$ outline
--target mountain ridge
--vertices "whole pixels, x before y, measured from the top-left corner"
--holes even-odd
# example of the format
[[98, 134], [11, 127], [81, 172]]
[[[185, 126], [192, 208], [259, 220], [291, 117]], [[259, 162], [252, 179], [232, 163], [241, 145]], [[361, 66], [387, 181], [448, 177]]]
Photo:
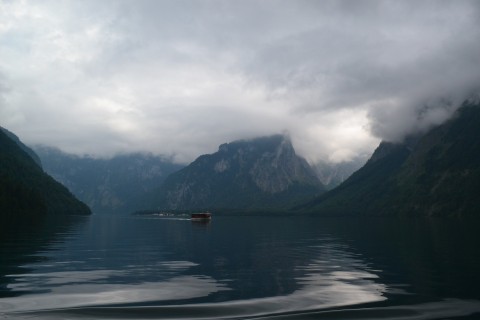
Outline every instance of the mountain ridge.
[[306, 199], [324, 191], [324, 188], [304, 158], [297, 156], [289, 138], [283, 135], [274, 135], [247, 140], [240, 140], [220, 145], [217, 152], [200, 156], [185, 168], [169, 176], [159, 192], [159, 196], [154, 203], [154, 207], [168, 209], [270, 209], [277, 208]]
[[480, 202], [475, 195], [480, 188], [480, 143], [476, 139], [480, 134], [480, 104], [475, 100], [466, 100], [455, 113], [453, 118], [421, 135], [410, 137], [402, 143], [394, 143], [382, 142], [365, 165], [337, 188], [296, 209], [300, 211], [330, 215], [443, 216], [452, 216], [475, 215], [480, 207]]
[[86, 203], [96, 212], [111, 213], [125, 213], [143, 209], [146, 203], [150, 203], [153, 193], [160, 187], [167, 175], [184, 167], [173, 163], [162, 157], [147, 153], [135, 153], [119, 155], [106, 159], [75, 155], [66, 153], [58, 149], [44, 146], [35, 146], [34, 148], [39, 155], [43, 163], [45, 171], [53, 176], [58, 181], [65, 185], [80, 199]]
[[0, 211], [3, 217], [18, 217], [35, 216], [47, 214], [77, 214], [86, 215], [91, 213], [90, 209], [71, 194], [69, 190], [44, 172], [41, 166], [32, 157], [29, 153], [33, 151], [21, 147], [19, 138], [14, 139], [10, 138], [13, 133], [7, 134], [4, 130], [0, 130], [0, 176], [2, 183], [0, 186]]
[[38, 155], [29, 147], [22, 142], [17, 135], [5, 128], [0, 126], [0, 131], [4, 132], [8, 137], [12, 140], [24, 151], [36, 162], [38, 166], [43, 168], [42, 162], [41, 161]]

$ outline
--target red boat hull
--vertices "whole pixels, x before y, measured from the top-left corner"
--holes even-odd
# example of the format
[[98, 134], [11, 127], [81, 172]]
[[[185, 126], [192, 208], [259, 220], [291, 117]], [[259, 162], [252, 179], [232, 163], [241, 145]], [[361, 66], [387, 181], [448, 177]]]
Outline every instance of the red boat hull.
[[194, 220], [210, 220], [211, 218], [211, 214], [209, 213], [195, 213], [191, 214], [191, 219]]

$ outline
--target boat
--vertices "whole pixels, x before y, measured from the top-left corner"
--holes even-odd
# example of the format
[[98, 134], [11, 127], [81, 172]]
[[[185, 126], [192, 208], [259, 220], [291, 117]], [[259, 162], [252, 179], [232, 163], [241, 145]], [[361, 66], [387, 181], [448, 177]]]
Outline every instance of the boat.
[[191, 220], [198, 221], [204, 221], [211, 220], [211, 213], [207, 212], [203, 212], [205, 213], [192, 213], [191, 216]]

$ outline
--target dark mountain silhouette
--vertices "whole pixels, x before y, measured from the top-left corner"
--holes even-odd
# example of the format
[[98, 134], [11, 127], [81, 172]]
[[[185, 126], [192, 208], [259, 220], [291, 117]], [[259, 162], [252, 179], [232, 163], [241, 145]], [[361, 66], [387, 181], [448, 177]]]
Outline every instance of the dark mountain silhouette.
[[0, 214], [2, 218], [7, 217], [35, 216], [45, 214], [89, 214], [90, 210], [86, 205], [78, 200], [63, 186], [45, 173], [39, 163], [38, 157], [28, 148], [21, 143], [19, 139], [15, 136], [11, 138], [13, 134], [0, 129]]
[[480, 214], [480, 198], [478, 194], [480, 187], [480, 107], [478, 99], [471, 99], [464, 102], [452, 119], [432, 129], [424, 134], [408, 138], [402, 143], [394, 143], [382, 142], [365, 165], [337, 188], [296, 209], [302, 211], [322, 214], [341, 215], [457, 216]]

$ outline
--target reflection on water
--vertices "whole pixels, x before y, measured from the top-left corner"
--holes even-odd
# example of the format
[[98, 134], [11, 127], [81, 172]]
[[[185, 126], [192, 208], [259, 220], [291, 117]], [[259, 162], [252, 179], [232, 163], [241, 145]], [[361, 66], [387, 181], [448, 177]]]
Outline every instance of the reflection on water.
[[[146, 303], [154, 301], [171, 300], [189, 299], [206, 296], [219, 290], [225, 290], [222, 286], [217, 284], [214, 280], [207, 277], [181, 276], [175, 277], [163, 282], [146, 282], [138, 284], [107, 284], [91, 283], [60, 286], [46, 294], [40, 294], [30, 295], [19, 298], [8, 298], [0, 300], [0, 304], [2, 312], [14, 312], [71, 308], [85, 306], [107, 305], [134, 303], [139, 302]], [[82, 277], [82, 274], [76, 274], [75, 277]]]
[[[7, 241], [0, 245], [3, 284], [0, 293], [0, 318], [85, 318], [181, 319], [246, 318], [257, 317], [277, 319], [323, 318], [328, 319], [439, 319], [472, 315], [480, 312], [479, 295], [471, 293], [470, 286], [438, 277], [453, 263], [450, 259], [464, 259], [462, 270], [451, 270], [453, 279], [468, 277], [477, 285], [478, 274], [471, 274], [479, 265], [478, 252], [470, 252], [469, 258], [461, 258], [477, 244], [478, 236], [467, 234], [472, 230], [457, 227], [463, 238], [459, 240], [451, 228], [435, 227], [433, 232], [421, 224], [406, 222], [377, 221], [362, 225], [358, 222], [314, 218], [262, 217], [216, 217], [210, 224], [193, 224], [186, 218], [92, 216], [89, 220], [47, 236], [38, 233], [16, 234], [23, 242]], [[458, 245], [467, 239], [469, 244]]]
[[[217, 292], [234, 289], [207, 276], [174, 276], [165, 281], [155, 282], [144, 282], [136, 284], [115, 283], [115, 279], [133, 276], [140, 269], [132, 268], [128, 270], [109, 270], [56, 272], [39, 274], [26, 274], [11, 276], [14, 280], [9, 290], [27, 290], [32, 293], [41, 290], [48, 290], [48, 294], [32, 294], [18, 298], [2, 299], [2, 312], [13, 312], [71, 308], [85, 306], [98, 306], [183, 300], [205, 297]], [[313, 261], [308, 265], [297, 270], [304, 275], [296, 279], [300, 285], [299, 289], [287, 295], [262, 298], [203, 304], [195, 307], [202, 308], [224, 310], [224, 316], [255, 316], [274, 313], [352, 305], [384, 300], [382, 293], [386, 287], [373, 281], [377, 276], [351, 267], [347, 269], [338, 265], [339, 259], [335, 258], [335, 251], [329, 249], [325, 260]], [[180, 274], [184, 273], [182, 269], [197, 266], [189, 262], [168, 262], [168, 266]], [[344, 262], [355, 264], [354, 259], [348, 259]], [[157, 266], [162, 268], [163, 263]], [[330, 262], [328, 256], [332, 257]]]

